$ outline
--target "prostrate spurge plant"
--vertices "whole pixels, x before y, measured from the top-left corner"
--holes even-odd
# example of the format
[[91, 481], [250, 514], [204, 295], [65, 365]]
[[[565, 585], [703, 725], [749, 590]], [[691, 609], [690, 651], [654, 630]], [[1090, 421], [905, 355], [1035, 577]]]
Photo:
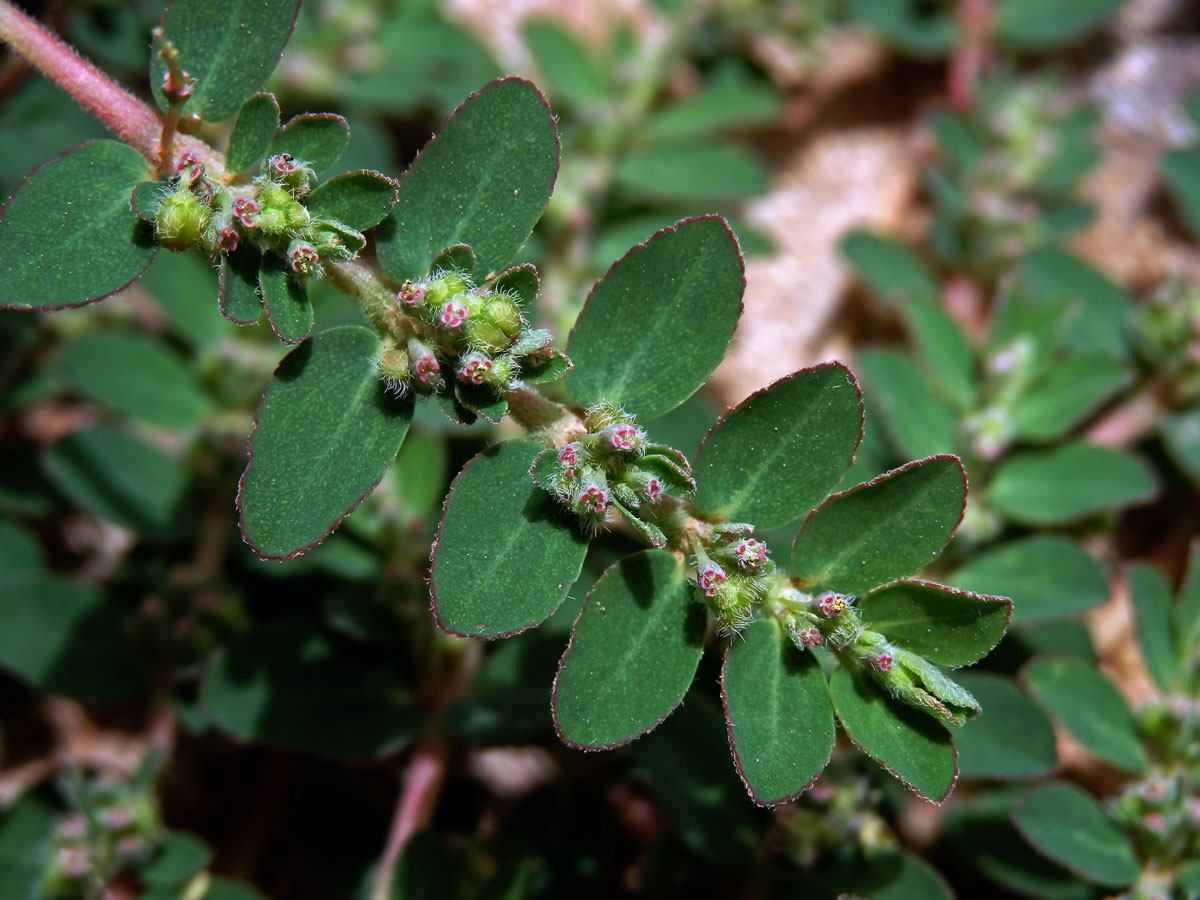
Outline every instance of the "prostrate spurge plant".
[[[631, 249], [594, 287], [563, 352], [526, 320], [539, 286], [533, 266], [509, 266], [550, 199], [559, 161], [555, 120], [536, 87], [513, 77], [490, 83], [460, 106], [398, 182], [375, 172], [348, 172], [321, 180], [345, 147], [349, 129], [338, 115], [303, 115], [280, 128], [277, 104], [259, 89], [280, 53], [297, 10], [291, 1], [242, 4], [229, 16], [198, 0], [182, 0], [164, 19], [152, 72], [164, 115], [141, 106], [7, 5], [0, 5], [0, 35], [84, 103], [127, 142], [89, 141], [36, 169], [13, 195], [0, 219], [0, 263], [8, 308], [57, 309], [100, 300], [137, 279], [160, 245], [205, 253], [219, 269], [221, 311], [236, 324], [256, 322], [263, 308], [281, 342], [298, 345], [281, 362], [261, 402], [238, 495], [244, 538], [264, 559], [288, 559], [321, 542], [379, 481], [405, 439], [416, 400], [431, 399], [455, 422], [517, 420], [531, 436], [492, 446], [467, 463], [452, 485], [432, 555], [431, 584], [436, 622], [450, 634], [489, 639], [511, 635], [544, 622], [572, 590], [592, 538], [604, 529], [628, 527], [651, 547], [617, 561], [589, 591], [554, 683], [551, 706], [560, 738], [580, 749], [614, 748], [652, 729], [679, 704], [693, 680], [711, 622], [727, 636], [721, 687], [736, 764], [748, 790], [759, 804], [781, 803], [803, 792], [831, 758], [837, 717], [851, 740], [920, 795], [936, 802], [946, 798], [956, 778], [956, 754], [945, 724], [962, 725], [980, 706], [941, 669], [975, 663], [1002, 638], [1012, 605], [1007, 601], [908, 578], [939, 555], [963, 516], [967, 480], [956, 456], [935, 455], [834, 494], [863, 434], [861, 394], [851, 372], [836, 362], [801, 370], [752, 395], [715, 424], [694, 461], [655, 439], [650, 423], [694, 394], [719, 362], [741, 314], [743, 266], [736, 239], [719, 216], [688, 218]], [[323, 276], [357, 301], [374, 327], [339, 326], [310, 336], [313, 317], [304, 286]], [[237, 113], [226, 154], [182, 134]], [[789, 555], [767, 546], [755, 529], [776, 529], [804, 518]], [[562, 379], [573, 404], [559, 404], [532, 386]], [[381, 271], [361, 255], [372, 230]]]

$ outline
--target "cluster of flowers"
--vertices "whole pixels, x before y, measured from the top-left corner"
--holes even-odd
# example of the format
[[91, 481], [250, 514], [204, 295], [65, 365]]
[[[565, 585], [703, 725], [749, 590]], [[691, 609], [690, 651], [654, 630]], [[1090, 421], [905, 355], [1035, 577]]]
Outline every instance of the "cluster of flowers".
[[437, 272], [423, 282], [406, 281], [396, 296], [394, 307], [397, 334], [420, 322], [419, 333], [383, 351], [377, 360], [377, 369], [391, 388], [402, 394], [411, 389], [420, 393], [433, 393], [446, 387], [445, 372], [466, 387], [482, 386], [499, 395], [520, 385], [520, 358], [532, 356], [550, 343], [552, 336], [548, 331], [527, 329], [518, 300], [505, 291], [474, 287], [468, 275], [455, 270]]
[[42, 879], [39, 896], [47, 898], [72, 898], [91, 895], [96, 884], [105, 884], [130, 865], [146, 859], [155, 849], [161, 830], [152, 797], [144, 792], [131, 790], [129, 784], [113, 782], [97, 782], [87, 787], [86, 815], [82, 812], [72, 812], [63, 817], [55, 830]]
[[155, 213], [155, 231], [160, 244], [177, 252], [198, 246], [216, 257], [231, 254], [248, 241], [262, 252], [274, 253], [298, 277], [321, 277], [324, 262], [350, 260], [366, 245], [362, 234], [335, 219], [312, 216], [303, 202], [316, 181], [311, 167], [284, 152], [270, 156], [263, 172], [247, 186], [229, 187], [209, 178], [201, 161], [186, 152], [178, 161]]
[[614, 404], [602, 401], [586, 410], [584, 422], [586, 431], [555, 453], [552, 474], [546, 487], [588, 527], [594, 530], [607, 521], [611, 509], [616, 508], [636, 527], [642, 522], [638, 512], [660, 503], [668, 494], [685, 493], [694, 489], [689, 463], [678, 451], [664, 445], [648, 443], [645, 433], [628, 414]]
[[695, 560], [697, 589], [717, 618], [723, 633], [737, 633], [751, 621], [755, 604], [763, 598], [768, 589], [768, 579], [775, 571], [775, 564], [769, 557], [770, 550], [764, 542], [752, 536], [753, 525], [740, 523], [722, 523], [711, 527], [696, 546]]

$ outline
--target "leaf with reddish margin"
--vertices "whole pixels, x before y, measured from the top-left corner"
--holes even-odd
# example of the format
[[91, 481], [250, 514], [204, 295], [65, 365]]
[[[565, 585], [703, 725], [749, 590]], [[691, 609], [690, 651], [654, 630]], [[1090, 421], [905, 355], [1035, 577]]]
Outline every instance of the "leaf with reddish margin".
[[685, 401], [701, 386], [723, 357], [741, 314], [745, 267], [735, 238], [724, 219], [714, 215], [683, 220], [654, 234], [646, 243], [636, 245], [595, 284], [568, 340], [567, 352], [576, 365], [565, 381], [574, 401], [585, 406], [604, 400], [621, 405], [643, 422], [664, 414]]
[[691, 684], [703, 652], [706, 618], [704, 606], [692, 601], [693, 587], [681, 562], [666, 550], [646, 550], [626, 557], [605, 571], [590, 593], [578, 617], [554, 683], [551, 704], [558, 734], [565, 744], [584, 750], [606, 749], [625, 744], [652, 730], [678, 706]]
[[529, 470], [542, 446], [528, 440], [513, 440], [488, 448], [467, 463], [452, 483], [432, 553], [431, 588], [435, 621], [443, 631], [465, 637], [490, 639], [509, 636], [541, 623], [557, 609], [581, 571], [589, 540], [561, 506], [530, 480]]
[[247, 243], [232, 255], [222, 257], [219, 270], [219, 309], [224, 318], [236, 325], [249, 325], [257, 323], [263, 307], [259, 286], [259, 275], [261, 256], [256, 247]]
[[353, 229], [362, 232], [374, 227], [388, 215], [398, 196], [398, 182], [375, 171], [359, 170], [338, 175], [319, 185], [306, 199], [306, 206], [313, 215], [336, 219]]
[[259, 272], [259, 285], [271, 327], [281, 342], [290, 346], [297, 344], [307, 337], [314, 323], [313, 309], [304, 286], [300, 281], [290, 276], [276, 257], [263, 256]]
[[507, 401], [502, 397], [497, 397], [493, 391], [487, 386], [465, 385], [457, 381], [454, 388], [456, 397], [461, 405], [491, 424], [499, 424], [507, 412], [508, 406]]
[[268, 154], [289, 153], [294, 159], [305, 163], [319, 175], [339, 158], [349, 141], [350, 135], [349, 125], [342, 116], [330, 113], [300, 114], [285, 124], [273, 138]]
[[441, 271], [453, 270], [465, 273], [469, 275], [474, 272], [476, 262], [474, 253], [468, 245], [460, 243], [449, 246], [436, 255], [430, 266], [430, 274]]
[[376, 485], [391, 464], [408, 430], [413, 412], [412, 400], [401, 400], [388, 392], [372, 363], [380, 341], [371, 330], [357, 326], [344, 326], [325, 331], [299, 345], [281, 361], [259, 407], [248, 448], [249, 462], [239, 484], [238, 501], [243, 537], [259, 556], [268, 559], [289, 559], [322, 542]]
[[135, 149], [113, 140], [88, 141], [38, 166], [19, 185], [0, 212], [0, 308], [31, 309], [59, 309], [80, 306], [106, 298], [128, 286], [143, 274], [158, 249], [153, 237], [153, 227], [136, 216], [129, 206], [134, 189], [149, 176], [148, 164]]
[[572, 370], [573, 362], [560, 350], [548, 347], [519, 359], [521, 380], [528, 385], [550, 383], [560, 379]]
[[530, 82], [515, 78], [495, 80], [467, 98], [444, 123], [401, 178], [398, 202], [376, 232], [380, 262], [396, 281], [423, 278], [435, 257], [445, 248], [459, 242], [471, 247], [477, 259], [476, 273], [480, 280], [507, 265], [527, 239], [549, 200], [558, 171], [559, 143], [555, 120], [543, 96]]
[[1003, 637], [1011, 615], [1012, 603], [1006, 598], [976, 594], [928, 582], [902, 581], [876, 590], [859, 599], [856, 607], [866, 627], [885, 635], [890, 641], [940, 666], [968, 666], [985, 656]]
[[230, 136], [226, 158], [227, 169], [232, 172], [240, 172], [248, 169], [265, 155], [280, 125], [280, 110], [275, 96], [267, 91], [250, 95], [242, 104]]
[[850, 465], [862, 436], [863, 408], [861, 393], [851, 371], [836, 361], [801, 370], [753, 394], [719, 420], [702, 443], [694, 464], [699, 479], [694, 501], [700, 510], [729, 520], [754, 522], [759, 529], [778, 528], [808, 513], [829, 495]]
[[814, 654], [796, 648], [774, 620], [761, 619], [752, 623], [727, 647], [721, 677], [722, 696], [728, 724], [729, 739], [738, 772], [753, 800], [762, 807], [791, 801], [805, 791], [830, 760], [835, 736], [834, 720], [828, 685]]
[[957, 457], [942, 455], [916, 461], [831, 497], [807, 518], [796, 538], [791, 553], [792, 571], [806, 589], [819, 590], [829, 589], [859, 595], [887, 582], [910, 575], [939, 556], [961, 520], [965, 506], [967, 486], [965, 471]]
[[840, 665], [830, 678], [830, 690], [837, 716], [847, 734], [856, 745], [913, 791], [933, 803], [939, 804], [948, 798], [957, 777], [957, 755], [947, 730], [930, 716], [889, 697], [880, 687], [861, 673]]
[[525, 264], [508, 269], [495, 277], [490, 286], [493, 290], [505, 292], [517, 297], [522, 306], [528, 310], [536, 301], [539, 289], [539, 279], [536, 268], [530, 264]]

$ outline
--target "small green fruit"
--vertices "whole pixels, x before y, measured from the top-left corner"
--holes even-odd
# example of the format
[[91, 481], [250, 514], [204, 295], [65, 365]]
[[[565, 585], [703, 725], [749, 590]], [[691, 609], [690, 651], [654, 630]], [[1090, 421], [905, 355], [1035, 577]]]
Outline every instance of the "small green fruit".
[[161, 245], [173, 251], [183, 251], [197, 244], [209, 224], [210, 218], [209, 212], [187, 188], [180, 188], [167, 195], [160, 204], [156, 218], [156, 237]]

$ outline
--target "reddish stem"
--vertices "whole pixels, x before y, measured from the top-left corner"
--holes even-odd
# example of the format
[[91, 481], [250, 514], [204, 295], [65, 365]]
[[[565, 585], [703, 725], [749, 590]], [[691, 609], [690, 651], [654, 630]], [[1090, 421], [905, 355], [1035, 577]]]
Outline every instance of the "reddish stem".
[[987, 59], [992, 22], [991, 0], [961, 0], [958, 11], [958, 20], [962, 35], [960, 44], [950, 61], [948, 76], [948, 97], [951, 107], [961, 112], [969, 112], [973, 105], [979, 76]]
[[[163, 120], [158, 112], [132, 95], [38, 22], [17, 9], [6, 0], [0, 0], [0, 38], [97, 118], [119, 138], [137, 150], [155, 167], [166, 172], [170, 161], [159, 159], [160, 138], [163, 132]], [[219, 179], [224, 177], [224, 161], [221, 155], [199, 139], [181, 135], [175, 140], [179, 152], [190, 152], [203, 162], [210, 176]]]
[[395, 809], [384, 853], [377, 872], [371, 900], [388, 900], [397, 861], [411, 837], [428, 822], [431, 817], [445, 772], [446, 760], [446, 749], [444, 744], [436, 738], [428, 736], [421, 740], [414, 752], [404, 776], [403, 785]]

